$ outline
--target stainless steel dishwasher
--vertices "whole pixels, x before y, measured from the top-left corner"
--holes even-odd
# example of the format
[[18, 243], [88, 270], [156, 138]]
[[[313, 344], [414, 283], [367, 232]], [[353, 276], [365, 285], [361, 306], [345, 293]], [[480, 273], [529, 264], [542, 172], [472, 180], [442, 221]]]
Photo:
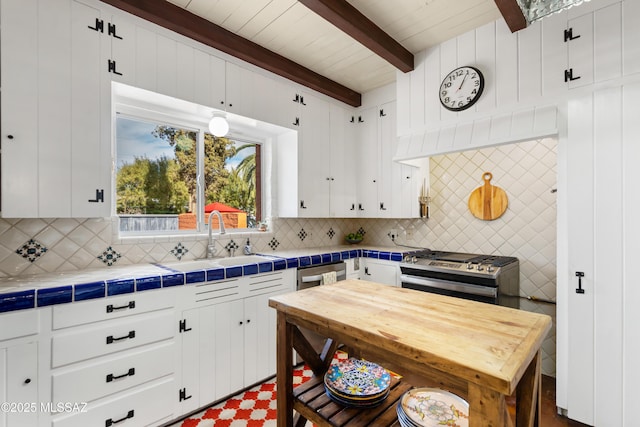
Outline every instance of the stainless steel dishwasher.
[[[341, 281], [346, 279], [346, 264], [343, 260], [335, 263], [304, 267], [297, 268], [297, 290], [301, 290], [313, 287], [323, 285], [323, 274], [331, 272], [336, 272], [336, 281]], [[322, 352], [325, 340], [326, 338], [306, 329], [301, 328], [299, 329], [319, 355]], [[295, 364], [302, 363], [303, 359], [296, 353], [295, 358]]]

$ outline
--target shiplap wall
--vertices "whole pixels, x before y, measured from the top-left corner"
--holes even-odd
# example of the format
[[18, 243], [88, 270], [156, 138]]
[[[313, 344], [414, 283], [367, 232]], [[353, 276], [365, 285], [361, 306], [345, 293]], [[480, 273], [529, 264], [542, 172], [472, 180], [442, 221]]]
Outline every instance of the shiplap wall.
[[[590, 2], [544, 19], [512, 35], [503, 20], [498, 20], [416, 55], [416, 69], [410, 73], [397, 72], [398, 132], [400, 143], [395, 159], [403, 160], [467, 149], [538, 138], [557, 134], [562, 121], [558, 106], [566, 102], [574, 91], [589, 90], [595, 84], [604, 84], [615, 79], [640, 72], [639, 35], [634, 28], [640, 20], [640, 8], [637, 0], [601, 0]], [[472, 65], [482, 70], [485, 77], [485, 88], [481, 99], [469, 109], [461, 112], [451, 112], [441, 106], [438, 95], [440, 82], [448, 72], [462, 65]], [[565, 70], [571, 68], [581, 78], [568, 83], [564, 81]], [[564, 41], [565, 28], [573, 28], [574, 40]]]

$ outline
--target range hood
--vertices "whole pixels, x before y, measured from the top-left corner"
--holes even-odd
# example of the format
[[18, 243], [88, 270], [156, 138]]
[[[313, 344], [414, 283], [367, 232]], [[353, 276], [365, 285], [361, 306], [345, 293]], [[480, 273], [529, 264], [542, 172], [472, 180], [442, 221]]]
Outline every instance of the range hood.
[[459, 120], [452, 122], [439, 122], [437, 127], [425, 127], [399, 137], [398, 147], [393, 160], [401, 163], [412, 164], [418, 159], [435, 155], [518, 142], [540, 139], [558, 134], [558, 109], [556, 104], [547, 106], [532, 107], [484, 116], [474, 115], [474, 118], [467, 121]]

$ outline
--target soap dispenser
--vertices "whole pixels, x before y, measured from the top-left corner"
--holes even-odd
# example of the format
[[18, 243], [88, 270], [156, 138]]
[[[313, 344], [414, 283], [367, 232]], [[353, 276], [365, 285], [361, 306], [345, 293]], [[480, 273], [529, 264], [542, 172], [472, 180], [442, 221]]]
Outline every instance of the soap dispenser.
[[251, 255], [252, 253], [252, 249], [251, 245], [250, 240], [251, 239], [247, 238], [246, 244], [244, 247], [244, 254], [247, 255]]

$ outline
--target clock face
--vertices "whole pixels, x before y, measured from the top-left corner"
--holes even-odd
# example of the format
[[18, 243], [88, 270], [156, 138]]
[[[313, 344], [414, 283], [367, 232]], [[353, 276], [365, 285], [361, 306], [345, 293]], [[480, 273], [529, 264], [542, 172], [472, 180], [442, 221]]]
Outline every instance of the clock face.
[[484, 86], [484, 78], [482, 74], [478, 69], [468, 66], [464, 66], [451, 71], [443, 80], [441, 84], [439, 93], [440, 101], [444, 108], [453, 111], [462, 111], [472, 106], [481, 96]]

